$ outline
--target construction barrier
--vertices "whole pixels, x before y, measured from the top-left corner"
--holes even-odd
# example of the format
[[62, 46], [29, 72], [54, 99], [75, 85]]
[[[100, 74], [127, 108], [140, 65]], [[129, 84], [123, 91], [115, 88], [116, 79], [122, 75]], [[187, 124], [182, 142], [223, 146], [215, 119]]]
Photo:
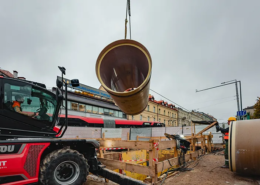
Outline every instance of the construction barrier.
[[[98, 158], [100, 162], [107, 166], [108, 168], [120, 173], [124, 174], [130, 177], [140, 180], [144, 180], [151, 179], [151, 183], [154, 184], [158, 181], [158, 177], [170, 169], [178, 167], [179, 163], [179, 159], [178, 156], [180, 151], [177, 150], [176, 141], [174, 140], [161, 141], [157, 139], [145, 138], [149, 141], [133, 141], [111, 140], [100, 140], [100, 144], [101, 148], [121, 148], [125, 147], [131, 150], [130, 151], [120, 152], [109, 152], [105, 153], [100, 149]], [[193, 133], [191, 136], [187, 136], [186, 138], [191, 144], [190, 151], [187, 152], [184, 157], [186, 162], [192, 160], [196, 160], [197, 157], [205, 153], [205, 149], [210, 153], [212, 149], [212, 134], [195, 136]], [[201, 143], [201, 149], [196, 150], [196, 142], [198, 139]]]
[[[196, 134], [203, 130], [208, 126], [204, 125], [198, 125], [194, 126], [180, 127], [167, 127], [145, 128], [104, 128], [82, 127], [69, 127], [63, 137], [64, 138], [82, 138], [95, 139], [104, 138], [104, 134], [106, 139], [107, 138], [118, 138], [118, 140], [131, 140], [148, 141], [152, 138], [158, 139], [161, 140], [166, 140], [168, 139], [164, 138], [164, 133], [182, 135], [186, 137], [191, 136], [193, 132], [194, 133]], [[214, 136], [212, 141], [210, 141], [214, 144], [223, 144], [223, 136], [220, 132], [216, 132], [216, 131], [215, 127], [212, 127], [204, 132], [204, 134], [209, 134], [210, 132]], [[197, 143], [200, 144], [200, 142]]]

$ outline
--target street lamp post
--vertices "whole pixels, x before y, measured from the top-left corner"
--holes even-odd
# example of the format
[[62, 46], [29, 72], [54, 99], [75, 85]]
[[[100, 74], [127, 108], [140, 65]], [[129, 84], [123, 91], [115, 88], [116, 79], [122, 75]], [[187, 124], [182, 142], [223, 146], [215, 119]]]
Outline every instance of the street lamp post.
[[[200, 90], [196, 90], [196, 92], [199, 92], [212, 89], [215, 88], [221, 87], [226, 85], [230, 85], [235, 83], [236, 87], [236, 91], [237, 103], [237, 107], [239, 112], [241, 107], [241, 112], [242, 110], [242, 96], [241, 92], [242, 94], [241, 87], [241, 81], [233, 80], [230, 81], [220, 83], [223, 85], [221, 85], [212, 87]], [[241, 101], [240, 106], [239, 108], [239, 99], [238, 90], [237, 83], [240, 83], [240, 103]]]
[[187, 125], [186, 124], [182, 124], [182, 136], [183, 134], [183, 127]]
[[[221, 83], [221, 84], [225, 84], [229, 82], [230, 82], [234, 81], [232, 82], [236, 83], [236, 94], [237, 98], [238, 112], [239, 110], [239, 99], [237, 83], [239, 83], [240, 91], [240, 111], [242, 111], [243, 110], [242, 105], [242, 90], [240, 89], [242, 89], [241, 85], [241, 81], [234, 80], [230, 80], [232, 81], [229, 81]], [[240, 116], [241, 121], [242, 120], [242, 116]]]

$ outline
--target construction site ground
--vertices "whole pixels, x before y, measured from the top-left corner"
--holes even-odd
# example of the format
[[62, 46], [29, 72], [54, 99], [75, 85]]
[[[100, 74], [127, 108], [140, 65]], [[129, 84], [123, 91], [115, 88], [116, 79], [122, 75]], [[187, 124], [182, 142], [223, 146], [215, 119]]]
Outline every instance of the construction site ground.
[[[224, 158], [223, 151], [205, 155], [198, 160], [190, 164], [188, 167], [192, 169], [191, 171], [180, 172], [173, 176], [166, 179], [163, 184], [166, 185], [205, 185], [228, 185], [226, 184], [235, 185], [260, 185], [260, 177], [254, 177], [242, 176], [230, 171], [229, 169], [221, 168], [224, 163]], [[107, 183], [103, 182], [97, 182], [97, 180], [90, 180], [84, 185], [99, 185], [103, 184], [110, 185], [116, 184], [112, 182]], [[161, 184], [160, 182], [157, 184]]]

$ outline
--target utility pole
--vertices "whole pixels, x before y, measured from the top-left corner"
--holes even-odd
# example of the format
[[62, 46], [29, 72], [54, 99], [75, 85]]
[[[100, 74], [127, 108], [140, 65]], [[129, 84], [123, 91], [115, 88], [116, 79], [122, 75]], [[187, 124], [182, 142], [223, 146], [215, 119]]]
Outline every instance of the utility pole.
[[239, 112], [240, 110], [239, 103], [238, 90], [237, 83], [235, 83], [236, 89], [236, 93], [237, 101], [237, 105], [238, 107], [237, 106]]
[[[241, 108], [241, 112], [242, 110], [242, 102], [241, 87], [241, 83], [242, 82], [236, 80], [232, 80], [230, 81], [220, 83], [223, 85], [221, 85], [212, 87], [200, 90], [196, 90], [196, 92], [199, 92], [212, 89], [215, 88], [221, 87], [227, 85], [235, 84], [236, 91], [237, 103], [237, 107], [238, 111], [240, 111], [239, 100], [238, 90], [237, 83], [239, 82], [240, 84], [240, 92]], [[242, 118], [238, 117], [239, 118], [241, 119]]]
[[241, 81], [238, 81], [240, 85], [240, 101], [241, 111], [243, 110], [242, 105], [242, 90], [241, 89], [242, 89], [241, 85]]
[[[238, 89], [237, 82], [239, 81], [235, 80], [230, 80], [232, 81], [223, 82], [220, 84], [224, 84], [232, 82], [235, 83], [236, 91], [237, 105], [238, 112], [239, 111], [243, 111], [242, 110], [242, 106], [241, 105], [241, 110], [240, 110], [239, 103], [239, 98]], [[241, 88], [240, 86], [240, 90], [241, 92]]]

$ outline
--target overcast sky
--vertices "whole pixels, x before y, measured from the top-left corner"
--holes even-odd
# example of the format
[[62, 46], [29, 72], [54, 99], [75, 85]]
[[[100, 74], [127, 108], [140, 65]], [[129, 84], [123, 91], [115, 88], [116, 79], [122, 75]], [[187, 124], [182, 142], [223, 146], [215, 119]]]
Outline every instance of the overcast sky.
[[[242, 81], [243, 108], [253, 105], [260, 94], [259, 80], [260, 76], [260, 19], [260, 0], [214, 0], [210, 1], [206, 0], [152, 0], [131, 0], [131, 9], [132, 39], [142, 43], [149, 51], [152, 57], [153, 67], [152, 71], [151, 88], [184, 107], [190, 110], [195, 109], [211, 114], [221, 122], [236, 114], [237, 106], [235, 99], [235, 84], [207, 91], [196, 93], [196, 89], [202, 89], [218, 85], [222, 82], [236, 79]], [[53, 0], [38, 1], [34, 0], [2, 0], [0, 8], [0, 67], [10, 71], [17, 70], [19, 76], [23, 76], [28, 79], [44, 83], [49, 87], [55, 86], [56, 77], [60, 72], [57, 66], [64, 66], [67, 70], [66, 78], [78, 78], [81, 83], [98, 88], [100, 84], [95, 73], [96, 60], [101, 50], [111, 42], [124, 38], [124, 27], [126, 0], [75, 0], [71, 1]], [[152, 92], [156, 99], [163, 99], [158, 95]]]

